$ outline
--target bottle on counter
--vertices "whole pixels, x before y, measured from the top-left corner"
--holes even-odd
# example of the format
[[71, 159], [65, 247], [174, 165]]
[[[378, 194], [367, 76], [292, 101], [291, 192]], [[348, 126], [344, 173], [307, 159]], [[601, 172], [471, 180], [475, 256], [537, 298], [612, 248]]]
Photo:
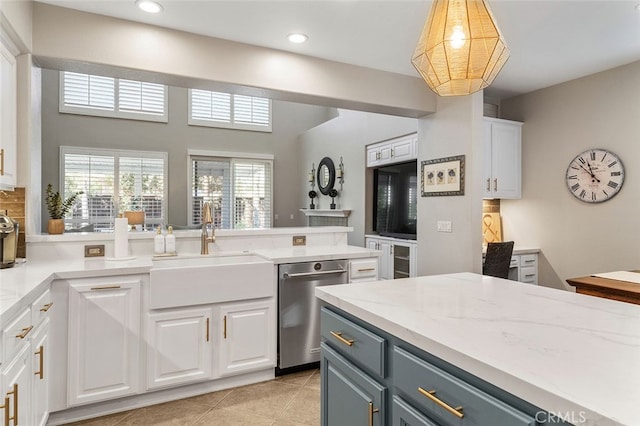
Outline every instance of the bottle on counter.
[[165, 239], [165, 249], [166, 253], [172, 254], [176, 252], [176, 244], [175, 235], [173, 234], [173, 230], [172, 226], [168, 226], [168, 232]]
[[154, 254], [164, 254], [165, 252], [165, 238], [162, 233], [161, 227], [159, 225], [157, 228], [156, 235], [154, 238]]

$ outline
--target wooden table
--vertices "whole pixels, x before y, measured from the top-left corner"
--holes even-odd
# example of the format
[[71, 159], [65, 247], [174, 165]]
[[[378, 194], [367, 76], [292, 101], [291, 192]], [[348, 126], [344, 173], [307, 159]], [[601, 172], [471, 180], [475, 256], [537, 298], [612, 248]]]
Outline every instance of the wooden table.
[[585, 294], [614, 300], [636, 304], [640, 304], [640, 284], [630, 282], [591, 276], [585, 276], [587, 277], [572, 278], [565, 281], [576, 288], [576, 293]]

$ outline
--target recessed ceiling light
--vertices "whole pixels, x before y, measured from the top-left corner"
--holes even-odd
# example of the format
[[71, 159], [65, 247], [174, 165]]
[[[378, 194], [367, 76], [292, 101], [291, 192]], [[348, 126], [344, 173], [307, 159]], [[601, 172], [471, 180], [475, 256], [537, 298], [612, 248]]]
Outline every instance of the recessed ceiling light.
[[287, 36], [288, 40], [293, 43], [303, 43], [307, 41], [309, 37], [305, 34], [299, 33], [292, 33]]
[[161, 12], [163, 8], [160, 4], [154, 1], [150, 0], [137, 0], [136, 5], [142, 10], [148, 13], [153, 13], [153, 14]]

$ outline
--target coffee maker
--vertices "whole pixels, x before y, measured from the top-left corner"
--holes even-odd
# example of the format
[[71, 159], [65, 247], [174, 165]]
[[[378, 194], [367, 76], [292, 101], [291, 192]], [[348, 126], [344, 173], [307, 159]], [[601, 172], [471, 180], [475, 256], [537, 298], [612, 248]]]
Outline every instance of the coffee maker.
[[7, 215], [5, 210], [4, 214], [0, 213], [0, 269], [13, 267], [15, 264], [18, 242], [19, 224]]

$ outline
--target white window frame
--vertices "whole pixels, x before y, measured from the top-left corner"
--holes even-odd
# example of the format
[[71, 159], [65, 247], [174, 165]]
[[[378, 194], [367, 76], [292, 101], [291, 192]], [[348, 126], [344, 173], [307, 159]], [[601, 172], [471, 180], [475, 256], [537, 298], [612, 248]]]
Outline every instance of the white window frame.
[[[269, 124], [265, 125], [245, 123], [239, 123], [234, 121], [234, 94], [228, 93], [230, 96], [230, 121], [223, 121], [208, 119], [192, 118], [192, 89], [188, 89], [188, 125], [219, 128], [265, 132], [272, 132], [272, 124], [273, 120], [272, 113], [272, 100], [267, 98], [268, 102]], [[203, 89], [196, 89], [199, 90], [208, 91]]]
[[[163, 114], [157, 114], [145, 111], [123, 111], [119, 110], [119, 90], [120, 78], [114, 78], [114, 110], [85, 106], [65, 105], [64, 100], [65, 89], [64, 78], [65, 71], [59, 71], [59, 112], [64, 113], [102, 117], [147, 121], [168, 123], [168, 86], [161, 85], [164, 89], [164, 101]], [[151, 82], [142, 82], [146, 84]]]
[[[193, 173], [192, 160], [207, 160], [224, 159], [229, 160], [231, 171], [231, 178], [233, 182], [233, 161], [254, 160], [262, 161], [270, 163], [271, 168], [270, 179], [270, 228], [273, 228], [274, 222], [274, 189], [273, 184], [274, 166], [273, 168], [274, 155], [268, 154], [229, 152], [201, 150], [193, 150], [189, 149], [187, 152], [187, 167], [188, 171], [187, 182], [188, 193], [187, 210], [189, 225], [197, 225], [193, 221], [193, 193], [192, 189], [193, 177]], [[231, 214], [230, 219], [232, 225], [235, 214], [235, 203], [231, 202]], [[233, 199], [233, 186], [231, 190], [230, 198]], [[234, 227], [221, 229], [236, 229]]]
[[[140, 157], [162, 159], [164, 164], [163, 171], [164, 178], [163, 187], [163, 202], [161, 223], [149, 222], [163, 226], [167, 223], [168, 209], [169, 205], [168, 198], [168, 184], [169, 180], [168, 173], [168, 152], [127, 150], [121, 150], [67, 146], [60, 146], [59, 171], [59, 187], [62, 195], [65, 186], [65, 154], [88, 155], [107, 156], [114, 157], [114, 193], [113, 197], [114, 211], [122, 213], [120, 205], [119, 157]], [[65, 223], [74, 223], [74, 220], [65, 219]], [[69, 194], [63, 194], [66, 198]]]

